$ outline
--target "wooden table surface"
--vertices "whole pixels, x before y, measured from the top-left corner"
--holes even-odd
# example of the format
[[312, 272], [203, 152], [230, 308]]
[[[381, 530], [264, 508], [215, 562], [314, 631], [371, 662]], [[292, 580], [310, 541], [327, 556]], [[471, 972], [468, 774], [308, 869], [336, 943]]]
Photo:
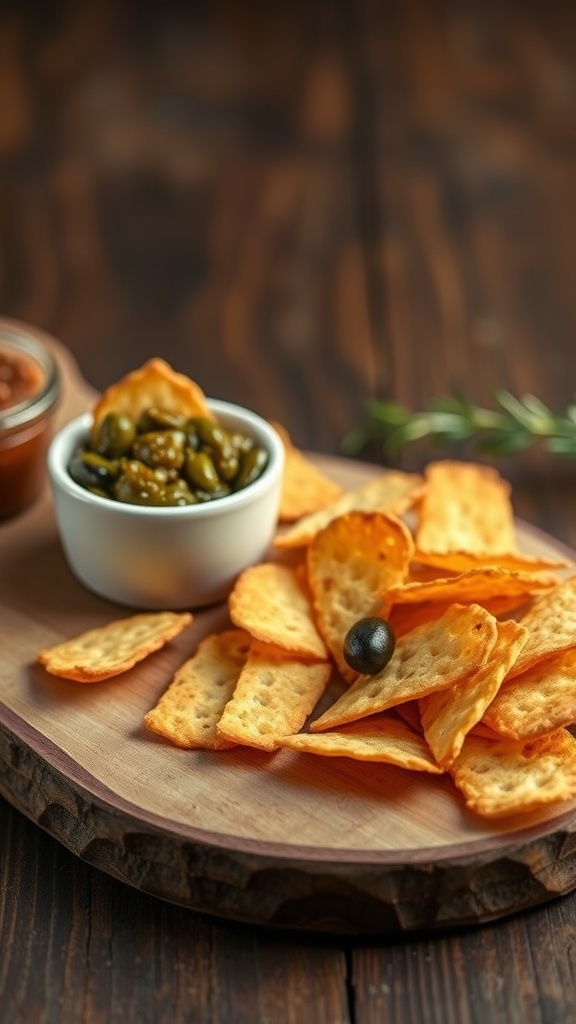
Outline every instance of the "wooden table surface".
[[[389, 0], [345, 0], [136, 4], [121, 0], [6, 4], [0, 10], [0, 313], [47, 330], [71, 350], [89, 383], [100, 389], [151, 355], [161, 354], [215, 396], [240, 402], [285, 424], [301, 447], [338, 454], [344, 434], [360, 421], [366, 396], [393, 397], [415, 407], [458, 386], [476, 402], [490, 405], [495, 388], [534, 393], [558, 411], [573, 399], [576, 340], [576, 7], [561, 0]], [[0, 1014], [5, 1024], [96, 1024], [120, 1021], [227, 1024], [561, 1024], [576, 1019], [576, 894], [478, 929], [394, 939], [284, 934], [207, 918], [136, 892], [79, 860], [0, 800]], [[576, 468], [533, 451], [502, 464], [513, 483], [517, 514], [576, 548]], [[402, 457], [403, 468], [420, 468], [432, 452], [422, 443]]]

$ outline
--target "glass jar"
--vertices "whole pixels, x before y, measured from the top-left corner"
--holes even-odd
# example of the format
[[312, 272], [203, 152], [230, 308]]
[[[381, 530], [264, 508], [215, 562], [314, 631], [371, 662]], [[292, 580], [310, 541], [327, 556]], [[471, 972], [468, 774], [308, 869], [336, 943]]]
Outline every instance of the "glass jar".
[[23, 328], [2, 326], [0, 330], [0, 520], [22, 511], [33, 503], [40, 494], [45, 480], [46, 454], [51, 435], [53, 415], [60, 393], [60, 379], [56, 361], [49, 347]]

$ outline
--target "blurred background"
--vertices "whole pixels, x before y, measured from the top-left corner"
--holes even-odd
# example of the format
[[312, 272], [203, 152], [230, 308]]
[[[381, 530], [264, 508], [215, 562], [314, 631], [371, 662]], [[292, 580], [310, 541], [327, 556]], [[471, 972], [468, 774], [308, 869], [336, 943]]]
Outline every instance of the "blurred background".
[[282, 0], [272, 3], [229, 0], [134, 2], [127, 0], [21, 0], [0, 6], [0, 313], [46, 329], [72, 350], [88, 380], [100, 389], [148, 357], [159, 354], [199, 381], [207, 394], [244, 403], [286, 425], [300, 446], [336, 453], [346, 432], [359, 421], [366, 396], [391, 397], [414, 406], [463, 385], [473, 401], [488, 405], [496, 387], [531, 393], [557, 407], [573, 399], [576, 315], [576, 5], [570, 0]]

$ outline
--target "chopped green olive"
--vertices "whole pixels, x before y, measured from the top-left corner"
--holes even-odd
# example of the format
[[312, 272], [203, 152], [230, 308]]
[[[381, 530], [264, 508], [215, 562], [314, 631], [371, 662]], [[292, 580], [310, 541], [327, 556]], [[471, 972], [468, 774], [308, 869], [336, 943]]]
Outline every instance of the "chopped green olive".
[[183, 430], [167, 429], [141, 434], [134, 441], [131, 450], [134, 457], [150, 467], [162, 466], [166, 468], [173, 468], [180, 469], [184, 463], [186, 435]]
[[373, 675], [381, 671], [389, 662], [394, 652], [395, 646], [395, 635], [389, 623], [385, 619], [375, 616], [362, 618], [352, 626], [345, 637], [343, 651], [346, 662], [353, 670], [363, 674]]
[[137, 423], [123, 413], [112, 412], [106, 415], [90, 439], [89, 446], [74, 452], [68, 467], [71, 476], [79, 485], [92, 492], [121, 502], [145, 505], [185, 505], [212, 501], [244, 488], [261, 474], [268, 462], [267, 452], [255, 444], [254, 439], [236, 430], [230, 431], [212, 419], [201, 417], [190, 418], [159, 407], [150, 407], [141, 414]]
[[188, 505], [196, 503], [195, 497], [190, 490], [184, 480], [178, 479], [174, 482], [169, 481], [167, 471], [161, 468], [153, 469], [135, 460], [126, 460], [122, 468], [122, 472], [114, 484], [112, 490], [113, 496], [116, 500], [124, 503], [151, 506], [167, 506]]

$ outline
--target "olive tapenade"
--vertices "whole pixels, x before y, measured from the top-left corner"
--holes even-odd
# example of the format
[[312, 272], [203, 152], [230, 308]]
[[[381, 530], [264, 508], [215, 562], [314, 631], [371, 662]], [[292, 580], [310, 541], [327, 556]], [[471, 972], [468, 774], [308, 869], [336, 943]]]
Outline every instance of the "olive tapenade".
[[74, 452], [68, 467], [71, 476], [75, 482], [92, 493], [124, 503], [151, 506], [184, 506], [207, 502], [230, 494], [246, 487], [260, 476], [268, 462], [268, 453], [250, 437], [234, 430], [228, 430], [213, 420], [203, 417], [189, 418], [153, 407], [144, 411], [136, 423], [128, 415], [111, 412], [106, 415], [87, 444]]

